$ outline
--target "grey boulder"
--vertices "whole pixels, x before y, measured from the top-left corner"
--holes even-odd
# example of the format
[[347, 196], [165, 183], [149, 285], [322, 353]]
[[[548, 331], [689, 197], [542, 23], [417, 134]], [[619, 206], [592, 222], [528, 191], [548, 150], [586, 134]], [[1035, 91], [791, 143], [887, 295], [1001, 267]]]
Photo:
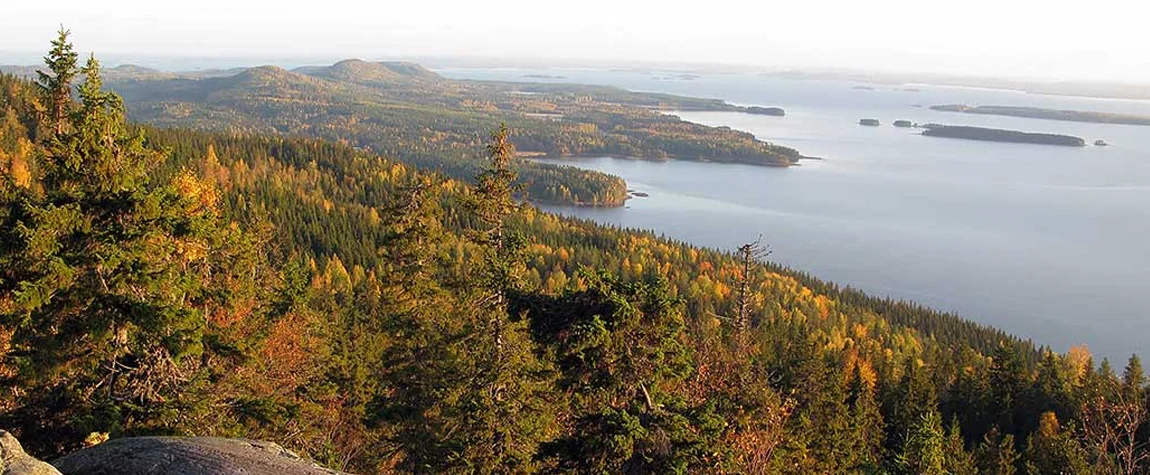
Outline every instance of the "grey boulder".
[[248, 440], [207, 437], [133, 437], [113, 440], [72, 453], [53, 462], [56, 468], [68, 475], [150, 475], [157, 474], [212, 475], [332, 475], [342, 473], [320, 467], [273, 443]]
[[27, 455], [16, 438], [6, 431], [0, 429], [0, 475], [61, 475], [53, 466]]

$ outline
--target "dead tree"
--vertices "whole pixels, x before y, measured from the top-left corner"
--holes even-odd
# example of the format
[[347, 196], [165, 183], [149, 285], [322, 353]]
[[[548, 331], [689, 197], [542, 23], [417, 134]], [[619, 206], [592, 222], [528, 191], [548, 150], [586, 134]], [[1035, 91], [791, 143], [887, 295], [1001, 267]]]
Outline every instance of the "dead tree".
[[739, 280], [739, 292], [737, 302], [736, 316], [734, 326], [736, 342], [741, 346], [745, 346], [749, 334], [754, 303], [752, 288], [755, 282], [752, 275], [752, 265], [760, 262], [772, 253], [763, 243], [761, 234], [756, 240], [741, 246], [737, 249], [737, 255], [742, 268], [742, 274]]

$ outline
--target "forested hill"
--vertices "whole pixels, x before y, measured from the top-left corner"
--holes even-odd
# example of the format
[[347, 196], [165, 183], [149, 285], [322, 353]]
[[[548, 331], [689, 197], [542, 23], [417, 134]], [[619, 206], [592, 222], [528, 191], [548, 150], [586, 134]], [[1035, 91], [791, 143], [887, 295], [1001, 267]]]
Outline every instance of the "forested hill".
[[1145, 469], [1145, 383], [1140, 362], [1133, 357], [1121, 377], [1080, 347], [1062, 356], [986, 327], [905, 303], [878, 300], [757, 261], [756, 245], [731, 254], [542, 213], [513, 200], [515, 155], [505, 129], [492, 134], [473, 186], [347, 146], [318, 139], [129, 126], [118, 98], [100, 89], [98, 64], [89, 62], [76, 104], [70, 96], [75, 57], [63, 34], [48, 56], [52, 72], [36, 86], [8, 76], [0, 80], [0, 426], [14, 431], [32, 454], [49, 458], [104, 437], [150, 434], [222, 435], [275, 441], [331, 467], [359, 473], [1042, 473], [1139, 473]]
[[[525, 154], [548, 156], [605, 155], [651, 159], [686, 159], [782, 166], [794, 164], [800, 156], [795, 150], [762, 142], [747, 133], [689, 123], [661, 112], [667, 110], [740, 110], [735, 106], [716, 100], [630, 92], [612, 87], [447, 80], [415, 64], [346, 60], [327, 67], [308, 67], [290, 71], [275, 67], [248, 68], [237, 72], [174, 76], [167, 73], [146, 74], [137, 67], [108, 76], [109, 87], [124, 96], [131, 118], [156, 125], [174, 125], [206, 130], [303, 135], [337, 141], [389, 156], [424, 169], [439, 170], [456, 179], [470, 178], [478, 171], [472, 158], [482, 154], [484, 138], [491, 124], [506, 123], [511, 127], [516, 147]], [[599, 173], [538, 164], [523, 164], [520, 169], [528, 198], [541, 201], [594, 205], [619, 206], [626, 197], [626, 187], [622, 180]]]

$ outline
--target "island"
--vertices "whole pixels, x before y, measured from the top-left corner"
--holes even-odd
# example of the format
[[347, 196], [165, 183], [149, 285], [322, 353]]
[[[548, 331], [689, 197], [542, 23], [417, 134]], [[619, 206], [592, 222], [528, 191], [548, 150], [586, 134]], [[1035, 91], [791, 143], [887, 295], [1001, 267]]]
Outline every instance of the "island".
[[785, 116], [785, 110], [778, 107], [770, 107], [748, 106], [743, 111], [750, 114], [774, 116], [778, 116], [780, 117]]
[[880, 121], [876, 119], [860, 119], [858, 123], [859, 125], [866, 126], [875, 127], [880, 126]]
[[897, 120], [892, 123], [896, 127], [905, 128], [909, 128], [914, 127], [914, 123], [908, 120]]
[[1041, 133], [1032, 133], [1019, 131], [968, 126], [956, 126], [933, 124], [927, 124], [921, 135], [927, 136], [1001, 142], [1022, 143], [1082, 147], [1086, 145], [1085, 139], [1077, 137], [1064, 135]]
[[1003, 106], [979, 106], [975, 107], [960, 104], [930, 106], [930, 109], [939, 111], [1032, 118], [1063, 121], [1098, 123], [1150, 126], [1150, 116], [1143, 116], [1111, 113], [1086, 111], [1048, 109], [1033, 107]]

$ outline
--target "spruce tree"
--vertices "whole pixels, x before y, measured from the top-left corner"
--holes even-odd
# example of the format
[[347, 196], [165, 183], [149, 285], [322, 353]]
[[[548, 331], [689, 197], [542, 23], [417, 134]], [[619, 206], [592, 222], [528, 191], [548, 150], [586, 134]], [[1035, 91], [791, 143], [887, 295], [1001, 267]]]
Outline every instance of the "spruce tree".
[[683, 340], [684, 323], [678, 300], [670, 294], [668, 285], [661, 280], [626, 282], [605, 272], [582, 270], [579, 277], [587, 289], [568, 291], [547, 315], [547, 325], [543, 330], [551, 340], [563, 376], [559, 385], [572, 393], [573, 427], [560, 439], [545, 446], [543, 454], [562, 470], [583, 473], [674, 473], [701, 469], [705, 457], [716, 450], [712, 445], [723, 425], [705, 408], [691, 407], [677, 390], [691, 371], [691, 355]]
[[196, 405], [192, 392], [206, 372], [201, 358], [211, 337], [204, 312], [225, 305], [226, 295], [213, 288], [213, 278], [226, 273], [217, 259], [233, 239], [231, 230], [218, 227], [217, 197], [213, 188], [188, 172], [169, 182], [153, 181], [151, 173], [165, 156], [145, 146], [143, 136], [128, 129], [120, 97], [102, 90], [99, 62], [91, 57], [84, 68], [78, 108], [70, 104], [72, 49], [63, 31], [46, 60], [55, 75], [42, 77], [44, 100], [53, 105], [48, 119], [56, 132], [42, 144], [42, 195], [25, 195], [0, 203], [0, 220], [4, 223], [0, 248], [0, 319], [12, 331], [11, 354], [19, 369], [13, 383], [25, 389], [16, 409], [0, 423], [20, 429], [25, 442], [41, 453], [52, 454], [77, 446], [89, 432], [119, 434], [176, 429], [188, 410]]
[[885, 436], [884, 425], [880, 407], [877, 401], [873, 386], [865, 380], [860, 367], [856, 366], [849, 390], [849, 398], [850, 422], [853, 433], [854, 446], [852, 448], [858, 466], [851, 469], [868, 470], [875, 470], [881, 464], [883, 453], [883, 441]]
[[976, 462], [980, 473], [987, 475], [1013, 475], [1018, 472], [1019, 455], [1016, 450], [1013, 436], [1009, 434], [1002, 435], [996, 426], [985, 434], [975, 453]]
[[898, 457], [898, 463], [902, 472], [910, 475], [943, 474], [948, 460], [946, 435], [942, 426], [940, 415], [935, 411], [931, 410], [922, 415], [920, 421], [912, 427]]
[[1123, 371], [1122, 380], [1124, 384], [1128, 389], [1139, 392], [1143, 391], [1145, 386], [1145, 373], [1141, 361], [1137, 354], [1133, 354], [1129, 359], [1127, 364]]
[[68, 39], [70, 32], [62, 28], [58, 32], [58, 37], [51, 42], [52, 47], [44, 60], [49, 71], [37, 70], [38, 83], [43, 99], [41, 104], [42, 110], [46, 117], [48, 129], [55, 135], [63, 134], [70, 122], [68, 118], [73, 104], [72, 97], [72, 83], [78, 72], [78, 54], [74, 51], [72, 43]]
[[974, 456], [966, 450], [965, 441], [962, 435], [962, 432], [956, 419], [952, 419], [946, 433], [945, 453], [946, 459], [944, 466], [945, 473], [952, 475], [976, 475], [978, 471]]
[[1059, 422], [1056, 415], [1052, 412], [1044, 412], [1040, 418], [1038, 429], [1028, 438], [1024, 455], [1026, 471], [1027, 475], [1066, 475], [1087, 474], [1091, 472], [1085, 451], [1070, 431], [1063, 431], [1059, 426]]
[[[459, 324], [447, 323], [441, 328], [426, 328], [433, 336], [411, 336], [427, 341], [412, 348], [419, 351], [408, 356], [428, 358], [411, 367], [409, 376], [428, 375], [432, 381], [407, 381], [427, 387], [422, 393], [412, 393], [413, 409], [423, 408], [402, 424], [423, 424], [412, 434], [425, 433], [429, 438], [410, 441], [427, 447], [409, 447], [409, 467], [415, 470], [462, 471], [481, 473], [518, 473], [533, 470], [538, 443], [549, 438], [555, 429], [550, 400], [553, 372], [547, 362], [539, 359], [524, 318], [512, 319], [508, 312], [508, 293], [519, 288], [522, 241], [507, 229], [509, 219], [520, 210], [514, 196], [516, 175], [511, 167], [514, 154], [505, 125], [493, 134], [488, 150], [489, 165], [480, 174], [466, 202], [477, 224], [470, 236], [483, 255], [478, 280], [459, 289], [456, 315], [439, 317], [458, 319]], [[417, 221], [406, 226], [421, 226]]]

